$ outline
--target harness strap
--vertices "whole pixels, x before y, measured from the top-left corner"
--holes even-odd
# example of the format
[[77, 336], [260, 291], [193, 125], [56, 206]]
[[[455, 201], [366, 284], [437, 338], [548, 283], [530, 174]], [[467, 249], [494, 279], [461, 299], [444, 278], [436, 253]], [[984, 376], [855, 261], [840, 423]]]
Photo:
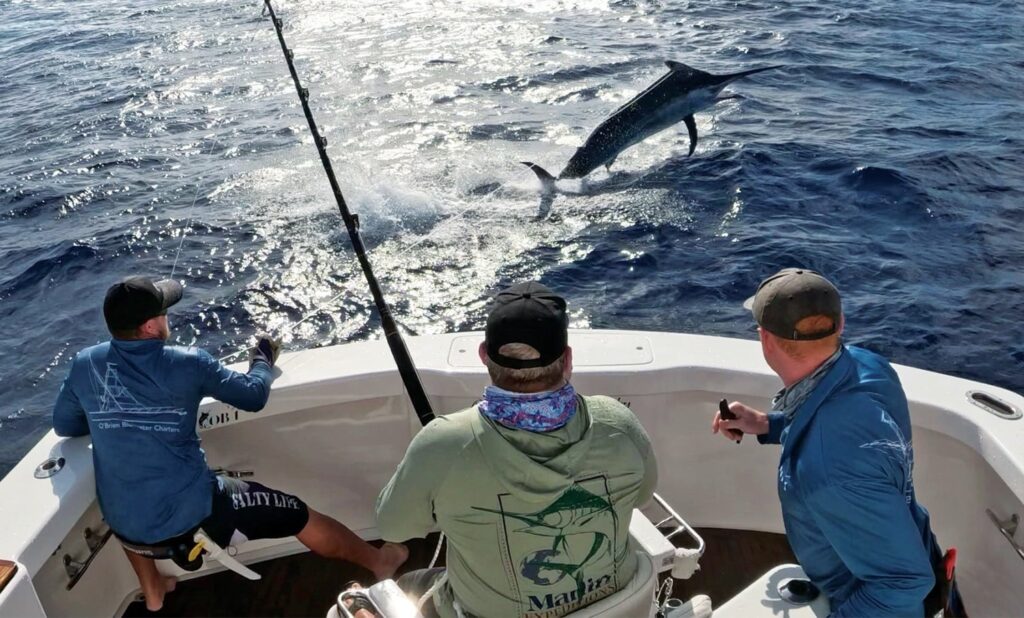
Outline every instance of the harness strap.
[[145, 544], [132, 542], [118, 536], [118, 540], [126, 550], [139, 555], [156, 560], [171, 560], [182, 569], [188, 571], [195, 571], [202, 567], [203, 561], [201, 555], [205, 545], [194, 537], [196, 530], [157, 544]]
[[164, 559], [171, 559], [177, 553], [173, 546], [160, 546], [140, 545], [132, 543], [119, 539], [123, 547], [130, 552], [150, 558], [159, 560]]

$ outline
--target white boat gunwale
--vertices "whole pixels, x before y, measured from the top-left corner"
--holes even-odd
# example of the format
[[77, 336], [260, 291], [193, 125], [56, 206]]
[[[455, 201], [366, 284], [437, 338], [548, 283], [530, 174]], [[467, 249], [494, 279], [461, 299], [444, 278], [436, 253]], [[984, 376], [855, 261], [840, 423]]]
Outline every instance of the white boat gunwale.
[[[779, 381], [764, 362], [757, 341], [685, 334], [638, 331], [572, 330], [570, 336], [575, 362], [574, 382], [581, 391], [590, 393], [613, 392], [628, 401], [631, 396], [665, 395], [680, 391], [701, 391], [761, 402], [779, 387]], [[95, 502], [94, 475], [88, 438], [61, 439], [50, 430], [0, 483], [0, 517], [5, 523], [5, 534], [0, 537], [0, 558], [18, 561], [33, 577]], [[219, 432], [230, 426], [307, 409], [377, 398], [401, 397], [404, 390], [384, 341], [373, 340], [283, 354], [279, 364], [280, 372], [267, 407], [259, 413], [239, 413], [219, 402], [204, 401], [200, 412], [224, 418], [205, 431]], [[1024, 421], [1002, 419], [983, 410], [967, 399], [970, 391], [983, 391], [1018, 407], [1024, 407], [1024, 398], [1005, 389], [910, 367], [895, 365], [910, 401], [914, 426], [947, 436], [974, 451], [987, 462], [1020, 503], [1024, 503]], [[480, 332], [410, 337], [407, 342], [428, 395], [435, 401], [469, 403], [478, 397], [487, 380], [485, 370], [476, 357], [476, 347], [484, 336]], [[64, 457], [65, 468], [45, 482], [32, 476], [37, 465], [49, 457]], [[285, 543], [276, 548], [256, 547], [246, 552], [246, 561], [298, 551]], [[420, 427], [407, 402], [401, 411], [407, 416], [408, 441]], [[713, 408], [689, 413], [706, 415], [709, 426]], [[364, 528], [358, 531], [368, 537], [375, 531]], [[628, 359], [628, 364], [616, 364], [616, 359]]]

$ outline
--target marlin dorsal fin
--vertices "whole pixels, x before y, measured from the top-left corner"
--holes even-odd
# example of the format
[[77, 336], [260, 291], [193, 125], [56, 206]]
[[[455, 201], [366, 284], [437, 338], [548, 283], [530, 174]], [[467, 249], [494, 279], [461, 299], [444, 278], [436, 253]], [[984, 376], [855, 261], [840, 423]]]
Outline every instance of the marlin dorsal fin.
[[670, 60], [666, 60], [665, 63], [668, 68], [672, 71], [682, 71], [690, 73], [697, 71], [689, 66], [683, 63], [675, 61]]

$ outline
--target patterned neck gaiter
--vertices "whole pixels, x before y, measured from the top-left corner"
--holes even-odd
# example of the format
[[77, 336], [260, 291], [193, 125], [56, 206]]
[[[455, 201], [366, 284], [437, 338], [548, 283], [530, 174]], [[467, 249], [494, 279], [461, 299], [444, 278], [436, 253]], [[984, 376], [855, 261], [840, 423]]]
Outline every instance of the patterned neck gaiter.
[[517, 393], [504, 390], [492, 385], [487, 387], [478, 406], [480, 413], [492, 420], [508, 428], [525, 430], [533, 432], [549, 432], [565, 426], [575, 413], [577, 408], [576, 392], [570, 383], [557, 390], [534, 393]]
[[791, 421], [797, 410], [820, 383], [839, 358], [844, 348], [841, 344], [836, 352], [831, 356], [811, 374], [787, 388], [780, 390], [772, 399], [773, 411], [782, 412], [786, 415], [787, 421]]

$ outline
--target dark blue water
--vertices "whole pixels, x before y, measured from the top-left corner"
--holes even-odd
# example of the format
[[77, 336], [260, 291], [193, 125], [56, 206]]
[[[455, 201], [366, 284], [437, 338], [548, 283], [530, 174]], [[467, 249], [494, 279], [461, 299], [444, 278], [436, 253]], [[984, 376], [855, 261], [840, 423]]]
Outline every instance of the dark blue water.
[[[350, 206], [360, 214], [377, 273], [403, 325], [422, 334], [479, 328], [488, 295], [513, 280], [537, 277], [569, 297], [576, 326], [682, 331], [753, 338], [749, 316], [739, 306], [761, 278], [784, 266], [810, 266], [830, 276], [843, 292], [849, 341], [880, 351], [895, 361], [1024, 391], [1024, 45], [1024, 14], [1018, 2], [864, 1], [547, 2], [467, 1], [444, 3], [304, 0], [279, 7]], [[263, 328], [282, 334], [293, 349], [377, 336], [377, 323], [341, 227], [271, 27], [255, 2], [219, 0], [0, 0], [0, 359], [0, 476], [49, 428], [48, 411], [72, 354], [106, 337], [99, 307], [106, 286], [128, 273], [170, 276], [180, 244], [175, 276], [187, 285], [186, 298], [171, 315], [176, 340], [228, 355]], [[601, 170], [585, 185], [569, 184], [544, 220], [538, 218], [538, 184], [518, 160], [532, 160], [558, 171], [593, 126], [664, 72], [665, 58], [722, 74], [777, 63], [786, 67], [732, 85], [743, 97], [698, 115], [701, 143], [690, 159], [685, 129], [668, 130], [622, 154], [610, 174]]]

